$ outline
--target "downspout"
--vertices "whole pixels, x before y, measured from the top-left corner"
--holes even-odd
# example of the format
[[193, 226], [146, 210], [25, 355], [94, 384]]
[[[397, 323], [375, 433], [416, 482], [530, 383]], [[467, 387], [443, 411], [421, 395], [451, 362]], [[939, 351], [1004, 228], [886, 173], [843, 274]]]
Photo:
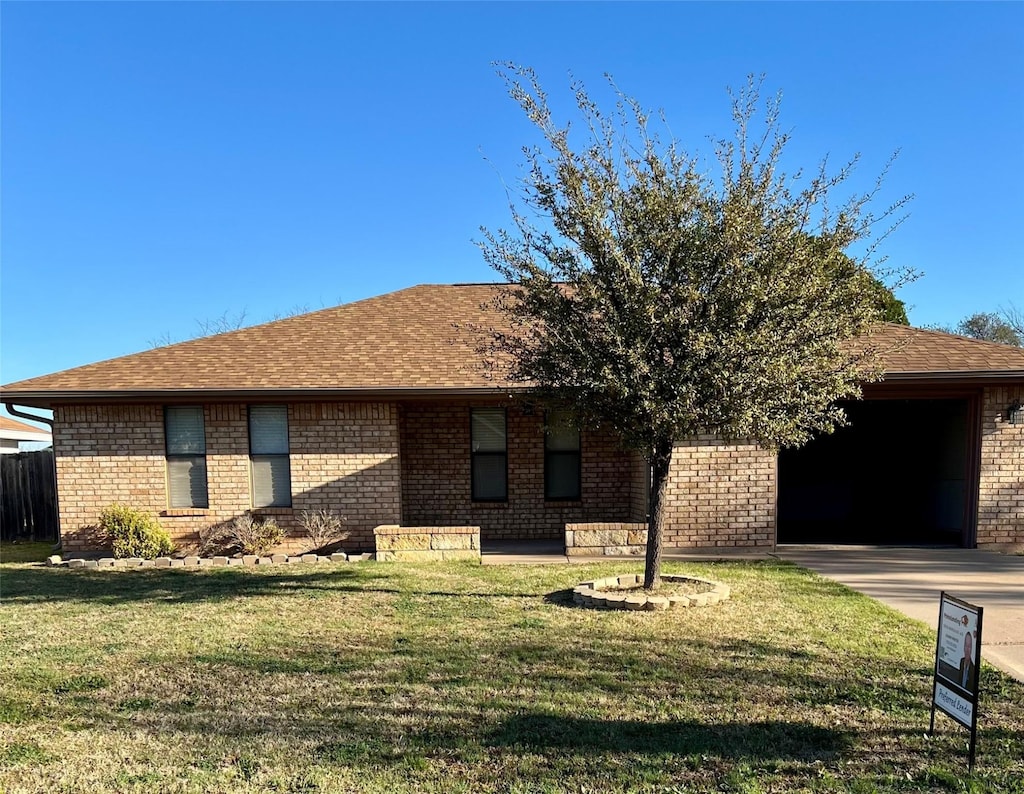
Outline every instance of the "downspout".
[[59, 500], [59, 490], [57, 486], [56, 457], [56, 447], [54, 433], [54, 420], [23, 412], [10, 403], [5, 402], [3, 407], [14, 417], [47, 424], [50, 428], [51, 434], [51, 446], [53, 458], [54, 495], [55, 501], [57, 541], [52, 551], [58, 551], [62, 546], [62, 539]]

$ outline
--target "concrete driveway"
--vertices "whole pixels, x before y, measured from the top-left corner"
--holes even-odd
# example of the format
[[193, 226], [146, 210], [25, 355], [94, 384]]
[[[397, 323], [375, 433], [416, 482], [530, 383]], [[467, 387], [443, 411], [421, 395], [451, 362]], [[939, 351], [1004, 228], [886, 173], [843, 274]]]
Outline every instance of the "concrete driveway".
[[824, 547], [778, 546], [777, 557], [805, 567], [857, 590], [935, 628], [937, 624], [940, 591], [944, 590], [957, 597], [984, 608], [982, 636], [982, 658], [1024, 682], [1024, 557], [975, 550], [939, 548]]

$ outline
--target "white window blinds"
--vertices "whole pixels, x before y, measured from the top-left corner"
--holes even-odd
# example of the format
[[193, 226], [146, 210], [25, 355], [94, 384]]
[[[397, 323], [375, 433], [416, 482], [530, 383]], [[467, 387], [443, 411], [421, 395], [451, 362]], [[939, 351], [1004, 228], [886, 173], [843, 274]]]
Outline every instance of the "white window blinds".
[[249, 411], [250, 443], [252, 454], [288, 454], [288, 439], [287, 406], [250, 406]]
[[166, 431], [167, 455], [189, 455], [206, 454], [206, 448], [203, 409], [197, 406], [166, 408]]
[[173, 508], [208, 508], [208, 496], [204, 416], [202, 406], [175, 406], [165, 408], [166, 477], [168, 496], [168, 507]]
[[577, 500], [581, 498], [581, 473], [580, 430], [573, 425], [571, 415], [558, 411], [552, 411], [547, 414], [545, 436], [545, 498], [551, 500]]
[[504, 409], [475, 409], [472, 413], [472, 452], [506, 452], [506, 417]]
[[507, 456], [506, 411], [501, 408], [488, 408], [471, 410], [471, 456], [472, 498], [476, 501], [505, 501], [507, 497]]
[[253, 507], [286, 507], [291, 505], [291, 496], [287, 406], [249, 406], [249, 426], [251, 469], [251, 495]]

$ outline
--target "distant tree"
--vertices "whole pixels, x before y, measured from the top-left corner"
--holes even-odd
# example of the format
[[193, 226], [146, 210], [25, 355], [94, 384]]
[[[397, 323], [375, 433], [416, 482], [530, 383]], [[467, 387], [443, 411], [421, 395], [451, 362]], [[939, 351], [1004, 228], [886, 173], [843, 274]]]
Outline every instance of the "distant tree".
[[490, 329], [487, 360], [512, 382], [530, 383], [539, 401], [572, 407], [581, 425], [609, 427], [651, 463], [653, 480], [644, 585], [659, 586], [667, 483], [675, 442], [706, 432], [767, 447], [797, 446], [845, 421], [836, 401], [859, 396], [861, 383], [880, 376], [876, 352], [869, 343], [849, 344], [879, 318], [877, 282], [866, 260], [855, 261], [845, 253], [854, 242], [881, 238], [876, 224], [895, 216], [908, 199], [902, 199], [876, 218], [867, 211], [876, 189], [836, 205], [828, 200], [846, 180], [855, 160], [831, 175], [823, 164], [809, 179], [783, 173], [779, 165], [789, 137], [778, 124], [778, 100], [767, 102], [764, 129], [751, 129], [762, 102], [754, 79], [732, 100], [737, 139], [716, 144], [720, 176], [712, 177], [672, 139], [664, 143], [649, 130], [649, 116], [634, 100], [621, 94], [613, 114], [605, 115], [580, 84], [573, 85], [583, 141], [572, 146], [569, 127], [556, 124], [533, 71], [513, 66], [502, 75], [511, 95], [542, 134], [543, 146], [525, 149], [529, 166], [512, 212], [515, 231], [484, 232], [481, 247], [488, 262], [515, 288], [502, 292], [493, 304], [508, 325]]
[[[158, 337], [152, 338], [147, 341], [151, 348], [161, 347], [193, 339], [230, 332], [261, 323], [247, 322], [248, 317], [247, 310], [244, 309], [234, 314], [226, 311], [220, 316], [203, 320], [196, 320], [197, 332], [184, 339], [174, 339], [169, 332], [165, 332]], [[310, 311], [308, 305], [296, 305], [284, 312], [277, 312], [261, 322], [271, 322], [305, 313]]]
[[1000, 315], [1002, 319], [1017, 335], [1020, 345], [1024, 347], [1024, 312], [1013, 303], [1009, 303], [1006, 307], [1000, 309]]
[[[1008, 312], [1009, 318], [1003, 317], [995, 313], [976, 313], [961, 320], [951, 332], [976, 339], [1017, 346], [1024, 346], [1024, 334], [1019, 327], [1015, 328], [1008, 320], [1014, 318], [1013, 311]], [[1023, 320], [1017, 311], [1017, 322]]]

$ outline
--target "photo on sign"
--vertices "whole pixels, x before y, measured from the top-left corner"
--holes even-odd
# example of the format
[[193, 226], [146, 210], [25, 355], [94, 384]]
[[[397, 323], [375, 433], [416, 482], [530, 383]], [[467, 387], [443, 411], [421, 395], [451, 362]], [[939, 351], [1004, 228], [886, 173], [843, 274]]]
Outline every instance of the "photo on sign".
[[973, 694], [977, 694], [979, 648], [978, 635], [978, 617], [975, 612], [948, 601], [943, 600], [938, 635], [938, 650], [936, 664], [936, 676], [942, 681], [953, 686], [962, 692]]

